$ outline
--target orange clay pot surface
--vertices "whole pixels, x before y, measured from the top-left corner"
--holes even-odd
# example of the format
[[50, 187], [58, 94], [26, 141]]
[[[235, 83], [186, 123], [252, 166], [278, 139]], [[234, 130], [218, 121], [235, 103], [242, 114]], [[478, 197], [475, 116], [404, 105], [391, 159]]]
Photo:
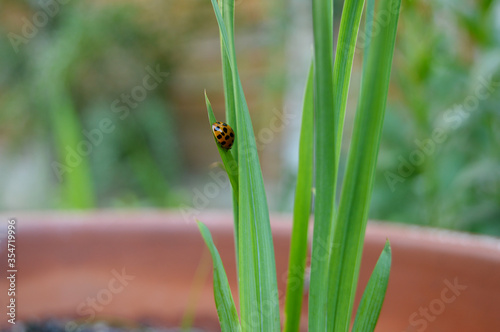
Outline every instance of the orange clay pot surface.
[[[152, 211], [100, 211], [85, 213], [69, 213], [55, 212], [33, 213], [22, 212], [2, 216], [1, 255], [0, 304], [2, 308], [0, 327], [10, 327], [5, 314], [9, 299], [6, 295], [9, 287], [5, 237], [8, 217], [16, 217], [16, 321], [44, 320], [49, 318], [74, 319], [91, 322], [101, 318], [130, 322], [135, 321], [167, 326], [179, 326], [186, 312], [194, 314], [194, 326], [201, 327], [206, 331], [220, 331], [213, 295], [211, 259], [194, 221], [185, 221], [182, 215], [174, 212]], [[370, 222], [367, 230], [358, 293], [364, 288], [387, 237], [391, 241], [393, 257], [391, 275], [386, 298], [376, 331], [402, 332], [425, 331], [467, 331], [500, 332], [500, 239], [393, 224]], [[209, 227], [222, 258], [237, 303], [236, 271], [233, 245], [232, 216], [225, 212], [203, 212], [199, 217]], [[283, 304], [291, 227], [290, 216], [272, 215], [272, 222], [281, 308]], [[303, 331], [307, 330], [307, 296], [305, 296]], [[355, 305], [359, 302], [359, 293]]]

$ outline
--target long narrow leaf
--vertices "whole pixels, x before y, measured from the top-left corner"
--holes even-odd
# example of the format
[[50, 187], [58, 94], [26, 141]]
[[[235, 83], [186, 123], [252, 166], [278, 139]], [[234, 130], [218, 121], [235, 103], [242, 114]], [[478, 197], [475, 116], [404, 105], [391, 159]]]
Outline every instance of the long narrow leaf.
[[315, 208], [315, 218], [312, 249], [311, 268], [311, 283], [309, 298], [309, 331], [325, 331], [327, 327], [327, 303], [328, 265], [332, 238], [336, 180], [336, 153], [335, 130], [337, 126], [338, 116], [334, 113], [333, 78], [333, 0], [313, 0], [314, 61], [314, 96], [316, 141], [315, 160], [316, 191]]
[[[384, 19], [366, 25], [369, 30], [366, 35], [371, 35], [371, 40], [365, 52], [363, 67], [361, 93], [355, 120], [346, 173], [342, 191], [330, 264], [330, 275], [329, 302], [334, 303], [333, 310], [328, 314], [335, 319], [334, 331], [348, 331], [352, 310], [358, 277], [369, 205], [373, 186], [373, 182], [385, 110], [399, 11], [401, 0], [379, 0], [375, 15], [384, 15]], [[373, 17], [372, 13], [367, 13], [368, 18]], [[369, 3], [368, 8], [374, 8]]]
[[214, 269], [213, 281], [214, 295], [216, 305], [222, 332], [233, 332], [241, 331], [241, 328], [237, 312], [228, 281], [220, 256], [213, 242], [213, 240], [209, 230], [204, 224], [197, 220], [197, 224], [205, 242], [210, 251], [212, 258]]
[[278, 296], [274, 252], [266, 197], [253, 130], [249, 113], [238, 72], [234, 47], [230, 44], [228, 34], [216, 0], [211, 0], [229, 60], [231, 68], [234, 89], [237, 126], [239, 181], [239, 214], [238, 219], [239, 225], [238, 256], [240, 304], [243, 331], [278, 331], [280, 328]]
[[352, 332], [373, 332], [377, 323], [384, 300], [389, 279], [391, 264], [391, 250], [389, 241], [387, 240], [384, 248], [378, 260], [367, 285], [364, 292], [360, 303], [358, 309]]
[[[334, 100], [335, 114], [338, 114], [338, 120], [336, 128], [336, 139], [335, 162], [334, 176], [337, 177], [338, 168], [340, 157], [341, 143], [343, 132], [343, 127], [345, 115], [354, 54], [356, 47], [356, 42], [364, 4], [364, 0], [346, 0], [343, 8], [335, 56], [333, 81], [334, 87]], [[328, 300], [328, 316], [331, 317], [335, 311], [337, 302]], [[331, 293], [337, 291], [336, 287], [329, 286], [329, 290], [328, 299], [336, 297]], [[332, 319], [328, 319], [327, 329], [332, 330], [336, 321]], [[337, 257], [330, 260], [337, 261]]]
[[353, 60], [362, 12], [364, 4], [364, 0], [346, 0], [344, 4], [340, 25], [334, 65], [334, 78], [333, 76], [335, 112], [338, 114], [338, 119], [336, 131], [336, 165], [339, 164], [341, 144], [343, 132], [343, 127], [346, 109]]
[[[221, 50], [222, 66], [226, 113], [226, 121], [233, 125], [233, 129], [237, 132], [236, 121], [234, 86], [232, 75], [231, 66], [226, 47], [224, 44], [224, 39], [221, 32]], [[227, 35], [230, 48], [234, 48], [234, 0], [219, 0], [219, 6], [225, 26], [227, 30]], [[236, 160], [237, 158], [237, 143], [236, 141], [232, 149]]]
[[[234, 84], [232, 78], [231, 66], [229, 61], [228, 54], [225, 50], [223, 39], [221, 37], [221, 50], [222, 66], [226, 113], [226, 122], [232, 125], [234, 131], [237, 132], [234, 91]], [[234, 0], [219, 0], [219, 7], [227, 30], [230, 47], [234, 49]], [[233, 189], [233, 209], [234, 231], [236, 258], [237, 263], [238, 261], [238, 213], [238, 192]], [[238, 160], [238, 141], [236, 140], [233, 145], [232, 152], [235, 160]]]
[[313, 64], [311, 64], [304, 96], [302, 120], [299, 147], [299, 160], [297, 182], [295, 197], [293, 217], [293, 225], [291, 239], [285, 306], [285, 318], [284, 331], [289, 332], [295, 332], [299, 331], [303, 296], [303, 286], [306, 260], [307, 256], [308, 228], [310, 214], [311, 210], [313, 171], [314, 115], [313, 110], [314, 106], [313, 99]]
[[[239, 167], [239, 270], [240, 302], [243, 330], [248, 331], [280, 331], [279, 305], [274, 251], [266, 195], [257, 150], [255, 139], [247, 105], [243, 96], [242, 111], [237, 113], [237, 119], [240, 143], [240, 147], [238, 163]], [[244, 95], [240, 81], [239, 82], [240, 97]]]
[[77, 145], [85, 138], [81, 135], [81, 125], [77, 115], [78, 113], [71, 98], [71, 94], [64, 86], [63, 79], [55, 74], [44, 79], [43, 84], [50, 82], [48, 86], [44, 87], [39, 91], [44, 91], [44, 95], [40, 97], [45, 102], [49, 115], [51, 129], [58, 154], [58, 161], [51, 164], [59, 179], [62, 191], [61, 200], [63, 208], [70, 209], [87, 209], [91, 208], [95, 205], [94, 190], [92, 186], [92, 178], [89, 159], [78, 155], [79, 161], [76, 167], [68, 168], [68, 157], [70, 149], [76, 149]]
[[[220, 146], [217, 142], [214, 136], [214, 141], [215, 141], [225, 169], [230, 181], [232, 187], [234, 192], [238, 194], [238, 169], [237, 164], [230, 150], [225, 149]], [[211, 104], [205, 91], [205, 98], [207, 109], [210, 125], [217, 121], [214, 114], [212, 109]]]

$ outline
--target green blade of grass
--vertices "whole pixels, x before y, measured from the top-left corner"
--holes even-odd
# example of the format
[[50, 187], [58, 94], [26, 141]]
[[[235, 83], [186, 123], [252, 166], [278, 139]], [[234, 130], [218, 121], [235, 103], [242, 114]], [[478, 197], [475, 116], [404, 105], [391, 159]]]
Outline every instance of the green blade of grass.
[[242, 98], [242, 110], [237, 112], [237, 119], [239, 134], [239, 157], [238, 161], [239, 169], [239, 273], [240, 299], [244, 299], [240, 303], [242, 318], [242, 326], [245, 331], [280, 331], [279, 305], [276, 272], [274, 252], [266, 195], [257, 150], [255, 138], [247, 105], [244, 99], [243, 90], [238, 76], [239, 93]]
[[238, 148], [238, 161], [239, 175], [238, 179], [239, 191], [239, 208], [238, 271], [240, 298], [240, 304], [242, 327], [244, 331], [279, 331], [280, 327], [278, 294], [274, 254], [267, 202], [252, 125], [238, 72], [234, 47], [230, 44], [226, 28], [216, 0], [211, 0], [229, 60], [231, 68], [235, 99]]
[[185, 307], [182, 319], [180, 325], [180, 332], [188, 332], [192, 331], [194, 321], [196, 316], [197, 306], [200, 301], [201, 296], [204, 294], [204, 289], [206, 282], [207, 278], [209, 277], [211, 264], [210, 263], [212, 259], [210, 249], [209, 251], [208, 246], [203, 252], [201, 257], [197, 268], [193, 276], [193, 280], [191, 286], [189, 290], [189, 294], [187, 298], [187, 303]]
[[[231, 151], [223, 148], [218, 143], [214, 136], [214, 141], [215, 141], [226, 172], [227, 173], [232, 187], [234, 192], [238, 194], [238, 168], [237, 163], [232, 154]], [[211, 104], [205, 91], [205, 98], [207, 109], [210, 125], [217, 121], [214, 114], [212, 109]]]
[[389, 279], [391, 264], [391, 250], [389, 241], [387, 240], [384, 248], [378, 260], [367, 285], [358, 308], [352, 332], [373, 332], [377, 323], [384, 300]]
[[43, 82], [51, 82], [50, 86], [40, 91], [45, 91], [45, 99], [51, 122], [51, 129], [54, 134], [54, 139], [58, 153], [58, 161], [53, 163], [52, 166], [60, 181], [62, 190], [61, 200], [63, 209], [89, 209], [95, 207], [95, 201], [89, 158], [80, 154], [75, 152], [70, 153], [77, 156], [78, 162], [75, 167], [68, 167], [69, 151], [77, 151], [77, 146], [86, 138], [81, 134], [82, 128], [78, 116], [69, 92], [58, 80], [63, 80], [61, 76], [53, 74]]
[[[226, 53], [222, 35], [221, 38], [221, 54], [222, 62], [223, 82], [225, 98], [226, 116], [226, 122], [232, 125], [235, 132], [237, 132], [235, 108], [235, 103], [234, 92], [231, 68], [227, 52]], [[227, 28], [228, 37], [231, 48], [234, 48], [234, 0], [219, 0], [219, 5], [225, 25]], [[233, 209], [234, 231], [236, 258], [236, 262], [238, 262], [238, 210], [238, 192], [233, 189]], [[232, 152], [235, 160], [238, 160], [238, 141], [236, 140], [233, 145]]]
[[[71, 25], [72, 29], [62, 30], [60, 35], [50, 49], [36, 57], [34, 64], [38, 73], [35, 85], [34, 96], [41, 107], [47, 110], [50, 123], [50, 129], [53, 136], [57, 158], [52, 165], [53, 170], [57, 176], [61, 187], [61, 207], [67, 209], [90, 209], [95, 207], [96, 203], [95, 190], [92, 184], [92, 175], [89, 156], [78, 153], [78, 145], [87, 140], [82, 133], [82, 124], [78, 110], [72, 97], [68, 75], [71, 71], [76, 60], [81, 52], [81, 45], [84, 45], [84, 40], [83, 30]], [[77, 25], [83, 23], [78, 20], [72, 20]], [[70, 11], [67, 17], [72, 17]]]
[[314, 86], [315, 140], [315, 169], [316, 183], [315, 210], [311, 265], [309, 304], [309, 331], [325, 331], [327, 327], [327, 304], [328, 264], [332, 237], [336, 180], [336, 157], [335, 130], [337, 126], [337, 116], [334, 111], [333, 86], [333, 0], [313, 0], [314, 63]]
[[[271, 233], [268, 209], [261, 171], [257, 160], [257, 165], [251, 161], [258, 158], [256, 147], [240, 142], [240, 156], [239, 160], [240, 170], [239, 185], [240, 183], [239, 198], [239, 270], [240, 304], [242, 316], [242, 324], [245, 331], [279, 331], [280, 327], [278, 294], [273, 243]], [[250, 129], [246, 132], [243, 127], [248, 120], [238, 120], [241, 125], [239, 131], [248, 137], [253, 137], [253, 133], [249, 135]]]
[[299, 160], [297, 182], [295, 193], [295, 197], [293, 217], [293, 225], [291, 238], [289, 262], [286, 293], [285, 310], [285, 317], [284, 332], [299, 332], [303, 295], [303, 286], [307, 252], [308, 228], [312, 197], [314, 132], [313, 72], [314, 68], [312, 62], [311, 64], [304, 96], [303, 109], [299, 149]]
[[204, 224], [197, 220], [198, 227], [206, 244], [210, 251], [212, 258], [214, 269], [213, 282], [214, 296], [220, 323], [222, 332], [228, 332], [241, 331], [241, 328], [237, 312], [228, 281], [220, 256], [213, 242], [213, 240], [209, 230]]
[[[337, 114], [338, 118], [336, 129], [335, 165], [338, 165], [334, 170], [334, 176], [338, 177], [338, 167], [340, 159], [341, 144], [343, 132], [343, 127], [345, 115], [353, 61], [358, 33], [364, 4], [364, 0], [346, 0], [344, 4], [340, 25], [335, 57], [333, 72], [334, 113]], [[336, 301], [328, 301], [328, 313], [335, 312]], [[327, 330], [332, 330], [335, 323], [333, 319], [328, 319], [327, 326]], [[328, 298], [333, 297], [329, 293]]]
[[338, 115], [336, 138], [336, 165], [339, 164], [342, 137], [343, 133], [343, 127], [345, 115], [353, 61], [358, 33], [364, 4], [364, 0], [346, 0], [344, 4], [340, 25], [334, 65], [334, 76], [333, 78], [335, 111]]
[[[236, 123], [235, 100], [231, 67], [230, 61], [228, 57], [228, 54], [225, 50], [224, 39], [221, 32], [221, 54], [222, 62], [223, 82], [225, 98], [226, 116], [226, 122], [233, 125], [233, 130], [237, 131]], [[227, 35], [230, 48], [234, 48], [234, 0], [219, 0], [219, 5], [223, 20], [227, 30]], [[237, 143], [235, 142], [232, 149], [236, 160], [237, 158]]]
[[[355, 120], [352, 139], [348, 158], [347, 169], [342, 190], [332, 252], [330, 259], [330, 282], [328, 291], [330, 304], [328, 315], [335, 318], [334, 331], [348, 331], [349, 327], [359, 271], [368, 211], [373, 186], [373, 182], [385, 110], [399, 11], [401, 0], [379, 0], [375, 15], [384, 15], [384, 19], [373, 23], [367, 22], [367, 34], [371, 39], [365, 52], [363, 63], [361, 93]], [[374, 7], [370, 0], [368, 6], [369, 10]], [[368, 12], [367, 18], [373, 18], [372, 13]]]

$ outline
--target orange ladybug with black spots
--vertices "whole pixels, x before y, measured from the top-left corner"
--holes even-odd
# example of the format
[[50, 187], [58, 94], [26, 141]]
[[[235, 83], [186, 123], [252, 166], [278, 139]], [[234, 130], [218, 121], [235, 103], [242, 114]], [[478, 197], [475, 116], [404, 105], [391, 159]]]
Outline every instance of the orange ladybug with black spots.
[[226, 149], [230, 150], [234, 142], [235, 136], [233, 129], [227, 124], [222, 122], [215, 122], [212, 126], [213, 133], [218, 143], [225, 149]]

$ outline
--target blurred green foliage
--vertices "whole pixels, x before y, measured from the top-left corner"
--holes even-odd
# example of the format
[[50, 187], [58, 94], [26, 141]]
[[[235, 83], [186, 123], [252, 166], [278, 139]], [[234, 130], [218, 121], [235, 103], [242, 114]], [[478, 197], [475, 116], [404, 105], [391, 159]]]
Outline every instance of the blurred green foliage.
[[[3, 151], [5, 160], [35, 146], [50, 156], [43, 167], [29, 170], [48, 179], [43, 183], [45, 195], [42, 202], [23, 201], [13, 205], [17, 208], [85, 208], [115, 206], [166, 206], [177, 204], [179, 199], [172, 193], [182, 162], [179, 157], [174, 115], [168, 100], [169, 74], [175, 62], [172, 45], [178, 41], [177, 33], [153, 22], [145, 9], [131, 4], [98, 4], [90, 2], [80, 2], [63, 4], [53, 1], [51, 7], [45, 7], [47, 2], [19, 1], [7, 1], [2, 4], [2, 12], [10, 14], [0, 27], [2, 35], [0, 53], [3, 62], [0, 80], [0, 121], [1, 139], [8, 148]], [[15, 164], [1, 166], [8, 171], [19, 166]]]
[[386, 116], [376, 184], [371, 209], [371, 218], [411, 223], [500, 235], [500, 33], [499, 16], [500, 2], [491, 0], [459, 1], [440, 0], [436, 1], [405, 1], [402, 8], [389, 106]]

